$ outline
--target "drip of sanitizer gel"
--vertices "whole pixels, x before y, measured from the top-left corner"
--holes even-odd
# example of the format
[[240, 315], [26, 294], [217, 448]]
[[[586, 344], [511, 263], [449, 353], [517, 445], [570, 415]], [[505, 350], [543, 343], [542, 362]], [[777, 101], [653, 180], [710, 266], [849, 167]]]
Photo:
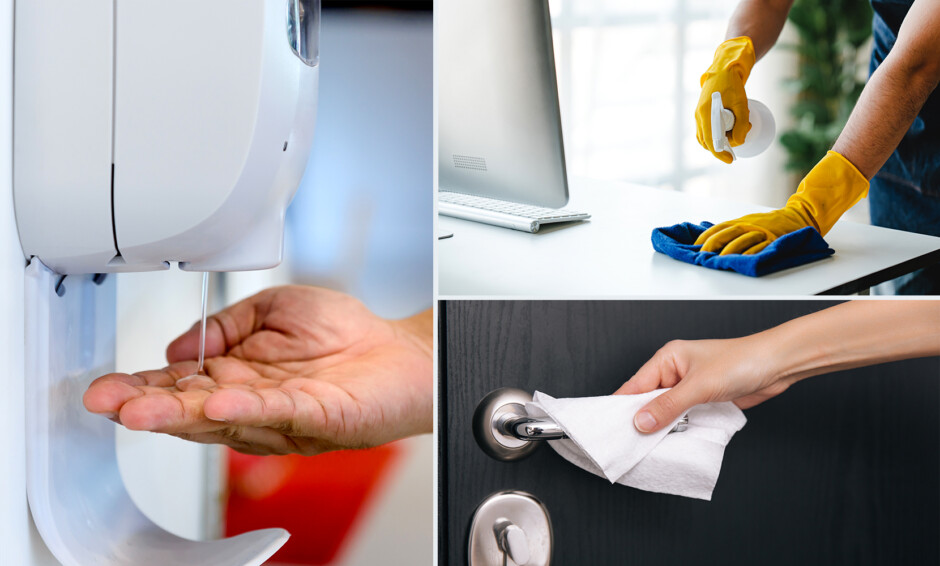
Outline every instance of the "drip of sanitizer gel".
[[184, 391], [191, 389], [202, 388], [207, 385], [208, 377], [203, 375], [205, 356], [206, 324], [207, 316], [208, 288], [209, 272], [204, 272], [202, 282], [202, 301], [201, 320], [199, 344], [198, 364], [196, 370], [193, 374], [177, 380], [176, 385], [177, 389]]
[[199, 353], [197, 370], [195, 371], [195, 375], [199, 375], [202, 373], [204, 366], [205, 352], [206, 330], [208, 291], [209, 272], [203, 272], [202, 287], [202, 295], [201, 299], [202, 303], [201, 322], [200, 332]]

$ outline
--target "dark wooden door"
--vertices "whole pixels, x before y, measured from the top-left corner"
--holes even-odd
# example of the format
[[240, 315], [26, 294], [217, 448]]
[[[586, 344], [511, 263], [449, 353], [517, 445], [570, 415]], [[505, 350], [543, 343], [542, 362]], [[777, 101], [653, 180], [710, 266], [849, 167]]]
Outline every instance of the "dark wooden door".
[[557, 397], [610, 394], [668, 340], [736, 337], [758, 331], [835, 304], [826, 301], [446, 301], [440, 308], [440, 564], [465, 565], [468, 527], [477, 504], [496, 490], [515, 489], [531, 492], [545, 503], [553, 520], [555, 539], [553, 565], [654, 565], [940, 564], [940, 357], [904, 361], [817, 377], [799, 383], [782, 395], [746, 412], [748, 423], [730, 442], [711, 503], [614, 486], [569, 464], [546, 446], [522, 462], [504, 463], [489, 458], [475, 444], [470, 425], [476, 403], [490, 390], [507, 386], [543, 391]]

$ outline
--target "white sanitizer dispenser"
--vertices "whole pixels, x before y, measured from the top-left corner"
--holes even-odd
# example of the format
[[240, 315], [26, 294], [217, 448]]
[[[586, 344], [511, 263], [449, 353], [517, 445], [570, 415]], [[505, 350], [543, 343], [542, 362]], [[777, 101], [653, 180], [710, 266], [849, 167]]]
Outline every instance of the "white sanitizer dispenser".
[[768, 107], [759, 101], [752, 99], [748, 99], [748, 109], [751, 128], [746, 137], [745, 141], [742, 145], [732, 148], [726, 134], [732, 130], [735, 122], [735, 115], [723, 106], [720, 92], [712, 93], [711, 112], [712, 141], [716, 151], [723, 151], [730, 152], [733, 161], [740, 157], [749, 158], [760, 154], [770, 147], [775, 137], [775, 121], [772, 113]]
[[48, 549], [63, 566], [260, 565], [288, 539], [284, 529], [267, 529], [216, 541], [191, 541], [166, 532], [139, 511], [124, 488], [117, 462], [114, 424], [84, 410], [81, 397], [92, 379], [114, 370], [116, 282], [103, 273], [167, 269], [173, 261], [187, 271], [228, 271], [271, 268], [281, 261], [285, 211], [303, 175], [312, 141], [317, 105], [320, 0], [16, 0], [15, 7], [13, 186], [16, 223], [26, 261], [25, 292], [26, 491], [35, 525]]
[[177, 261], [185, 271], [228, 271], [270, 268], [281, 262], [284, 214], [302, 176], [311, 146], [317, 107], [319, 0], [18, 0], [15, 13], [14, 140], [14, 193], [17, 224], [24, 252], [61, 274], [157, 270]]

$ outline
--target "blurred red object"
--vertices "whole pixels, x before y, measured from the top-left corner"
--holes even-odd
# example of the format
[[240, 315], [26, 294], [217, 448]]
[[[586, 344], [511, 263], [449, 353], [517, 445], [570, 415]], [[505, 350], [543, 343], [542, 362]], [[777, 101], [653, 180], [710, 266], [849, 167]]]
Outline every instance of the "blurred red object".
[[232, 536], [251, 530], [273, 527], [286, 528], [291, 534], [291, 539], [272, 557], [270, 562], [305, 565], [323, 565], [332, 563], [353, 534], [357, 525], [369, 512], [369, 503], [375, 498], [400, 456], [401, 447], [393, 443], [373, 449], [332, 452], [313, 457], [294, 456], [249, 456], [228, 449], [228, 491], [225, 536]]

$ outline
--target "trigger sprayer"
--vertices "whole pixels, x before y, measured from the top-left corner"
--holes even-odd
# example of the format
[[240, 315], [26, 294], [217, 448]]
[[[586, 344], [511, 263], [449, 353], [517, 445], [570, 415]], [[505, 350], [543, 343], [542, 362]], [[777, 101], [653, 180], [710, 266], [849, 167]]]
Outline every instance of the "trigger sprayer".
[[734, 114], [723, 106], [720, 92], [714, 92], [712, 96], [711, 109], [711, 118], [712, 140], [716, 152], [728, 151], [734, 161], [739, 157], [753, 157], [765, 151], [772, 144], [775, 134], [775, 121], [769, 108], [758, 100], [748, 99], [749, 119], [751, 126], [744, 143], [732, 149], [726, 134], [733, 129], [735, 118]]

